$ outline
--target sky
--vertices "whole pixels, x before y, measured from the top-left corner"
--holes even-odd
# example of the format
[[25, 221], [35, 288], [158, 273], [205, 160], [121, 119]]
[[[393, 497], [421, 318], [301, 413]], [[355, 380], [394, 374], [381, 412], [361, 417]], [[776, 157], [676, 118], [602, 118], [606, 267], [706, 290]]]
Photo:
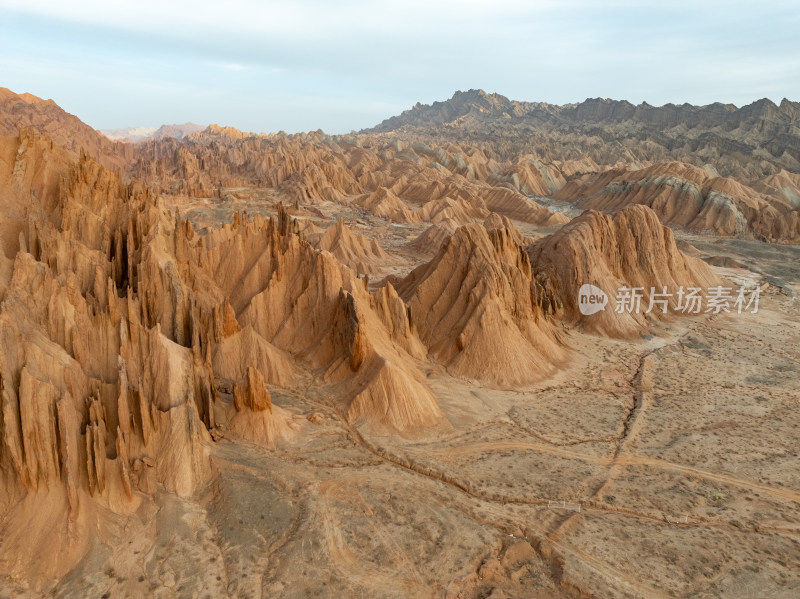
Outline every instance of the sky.
[[322, 130], [338, 134], [369, 127], [416, 104], [448, 99], [457, 90], [479, 88], [518, 100], [564, 104], [600, 96], [652, 104], [729, 102], [740, 106], [762, 98], [800, 100], [800, 1], [729, 1], [483, 0], [437, 1], [296, 0], [289, 2], [230, 0], [223, 2], [172, 0], [0, 0], [0, 87], [52, 99], [91, 126], [104, 129], [186, 122], [227, 125], [254, 132]]

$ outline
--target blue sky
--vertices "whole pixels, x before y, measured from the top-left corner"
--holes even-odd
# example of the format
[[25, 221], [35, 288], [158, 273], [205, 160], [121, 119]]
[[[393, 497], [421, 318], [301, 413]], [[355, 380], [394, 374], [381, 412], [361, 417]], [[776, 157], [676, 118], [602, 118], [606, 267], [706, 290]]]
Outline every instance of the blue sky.
[[112, 1], [0, 0], [0, 86], [52, 99], [96, 129], [194, 121], [201, 124], [218, 123], [252, 131], [306, 131], [320, 128], [333, 134], [368, 127], [417, 103], [448, 99], [456, 89], [481, 88], [519, 100], [567, 103], [600, 96], [659, 105], [669, 102], [703, 104], [720, 101], [743, 105], [760, 98], [800, 100], [800, 4], [796, 1], [683, 1], [668, 2], [564, 0], [527, 1], [513, 0], [442, 2], [406, 1], [298, 0], [291, 2], [236, 0], [221, 2], [170, 0]]

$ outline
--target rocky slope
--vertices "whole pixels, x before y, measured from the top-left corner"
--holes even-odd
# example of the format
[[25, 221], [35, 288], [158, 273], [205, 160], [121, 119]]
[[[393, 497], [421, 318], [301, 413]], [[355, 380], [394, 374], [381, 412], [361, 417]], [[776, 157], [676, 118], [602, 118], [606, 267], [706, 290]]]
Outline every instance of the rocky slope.
[[389, 257], [375, 239], [369, 240], [362, 236], [352, 232], [341, 218], [335, 224], [325, 231], [316, 244], [318, 249], [330, 252], [341, 262], [349, 267], [359, 274], [371, 274], [376, 272], [376, 266], [388, 261]]
[[555, 191], [565, 179], [558, 168], [527, 160], [515, 167], [498, 163], [478, 150], [448, 144], [442, 147], [411, 146], [398, 142], [389, 143], [312, 134], [256, 136], [232, 130], [211, 127], [182, 141], [170, 140], [146, 142], [139, 147], [139, 157], [131, 171], [134, 177], [147, 182], [155, 193], [193, 197], [220, 197], [225, 188], [270, 188], [289, 205], [306, 206], [328, 202], [354, 207], [394, 222], [433, 222], [444, 217], [455, 218], [464, 224], [474, 218], [482, 220], [492, 211], [529, 223], [543, 225], [561, 224], [567, 220], [532, 201], [526, 194], [533, 191], [542, 193]]
[[[536, 241], [526, 248], [533, 267], [535, 281], [547, 301], [547, 312], [587, 330], [617, 337], [635, 337], [649, 326], [648, 318], [662, 318], [681, 313], [679, 289], [698, 288], [703, 296], [709, 288], [722, 283], [704, 261], [686, 255], [678, 249], [671, 230], [660, 223], [657, 214], [647, 206], [630, 206], [611, 217], [593, 210], [587, 211], [554, 234]], [[605, 310], [584, 317], [578, 306], [580, 289], [585, 284], [594, 285], [607, 294], [609, 300]], [[641, 289], [641, 309], [618, 306], [618, 291], [624, 287]], [[668, 296], [660, 296], [666, 303], [654, 303], [649, 314], [644, 314], [651, 308], [650, 301], [653, 292], [663, 294], [665, 289]]]
[[[414, 363], [424, 352], [411, 330], [403, 302], [389, 286], [374, 294], [330, 253], [313, 249], [283, 211], [275, 219], [240, 219], [200, 239], [187, 221], [172, 217], [145, 188], [127, 184], [86, 156], [72, 162], [48, 140], [27, 132], [1, 140], [13, 159], [1, 165], [7, 193], [18, 189], [30, 208], [24, 219], [13, 213], [15, 203], [3, 204], [2, 229], [20, 232], [5, 246], [0, 265], [0, 414], [0, 469], [3, 479], [0, 507], [3, 518], [0, 554], [16, 556], [7, 568], [11, 575], [47, 579], [70, 570], [85, 553], [90, 532], [115, 514], [130, 514], [159, 487], [186, 497], [208, 478], [210, 433], [223, 427], [235, 436], [272, 446], [297, 434], [304, 422], [273, 404], [266, 386], [290, 385], [296, 369], [312, 369], [351, 422], [370, 429], [406, 434], [442, 423], [441, 411]], [[31, 509], [42, 513], [33, 519], [39, 532], [31, 533]], [[36, 165], [41, 162], [56, 170], [54, 175]]]
[[47, 136], [55, 143], [63, 148], [73, 156], [78, 157], [82, 152], [88, 154], [110, 169], [123, 169], [133, 157], [133, 148], [125, 144], [110, 140], [84, 123], [77, 117], [64, 111], [52, 100], [43, 100], [31, 94], [18, 95], [5, 88], [0, 88], [0, 136], [16, 136], [21, 129], [30, 128], [39, 133]]
[[502, 227], [489, 230], [480, 225], [467, 225], [458, 229], [430, 262], [419, 267], [397, 284], [398, 291], [408, 305], [411, 323], [433, 358], [444, 365], [454, 374], [501, 386], [513, 386], [533, 382], [553, 373], [556, 365], [563, 361], [566, 353], [556, 329], [545, 319], [541, 307], [545, 300], [542, 291], [532, 279], [530, 260], [515, 238], [514, 231]]
[[713, 170], [700, 168], [683, 163], [665, 163], [639, 170], [611, 170], [599, 176], [587, 176], [570, 182], [552, 196], [557, 199], [575, 202], [577, 206], [605, 211], [613, 211], [635, 204], [644, 204], [654, 209], [663, 223], [688, 229], [697, 232], [711, 232], [719, 235], [755, 238], [770, 242], [800, 243], [800, 212], [793, 203], [796, 182], [786, 173], [771, 176], [758, 185], [762, 193], [732, 179], [717, 176]]
[[762, 177], [784, 169], [796, 172], [800, 169], [800, 104], [784, 99], [778, 106], [766, 98], [742, 107], [718, 103], [702, 106], [668, 104], [660, 107], [597, 98], [574, 104], [560, 105], [512, 101], [498, 94], [488, 94], [480, 89], [456, 93], [448, 100], [415, 107], [385, 121], [367, 132], [399, 135], [427, 140], [446, 139], [463, 143], [492, 146], [507, 159], [528, 152], [551, 161], [590, 157], [599, 164], [681, 161], [700, 166], [710, 162], [722, 175], [750, 178]]
[[[644, 286], [709, 285], [717, 281], [706, 265], [679, 252], [671, 233], [648, 206], [627, 207], [613, 218], [591, 211], [552, 233], [570, 219], [540, 206], [525, 194], [554, 189], [577, 175], [580, 163], [545, 163], [529, 156], [515, 163], [502, 162], [476, 147], [376, 142], [375, 138], [330, 138], [321, 134], [258, 136], [213, 126], [184, 140], [154, 140], [139, 145], [130, 170], [140, 181], [106, 168], [88, 152], [74, 152], [27, 126], [0, 141], [0, 575], [34, 589], [44, 589], [72, 573], [99, 544], [119, 549], [126, 525], [158, 510], [169, 497], [195, 498], [221, 481], [220, 459], [228, 452], [269, 451], [307, 442], [311, 448], [298, 467], [330, 442], [370, 447], [370, 459], [387, 457], [368, 440], [387, 437], [409, 445], [452, 431], [455, 426], [442, 404], [441, 371], [447, 383], [477, 385], [486, 390], [518, 390], [556, 375], [571, 362], [576, 341], [572, 325], [616, 338], [646, 332], [647, 318], [608, 311], [589, 321], [575, 311], [578, 285], [590, 281], [611, 293], [617, 284]], [[200, 233], [184, 215], [166, 208], [165, 199], [184, 209], [198, 201], [215, 220]], [[31, 116], [53, 114], [39, 126], [71, 121], [53, 109], [30, 108], [31, 98], [16, 98], [9, 105]], [[252, 213], [231, 209], [230, 219], [217, 216], [251, 188], [270, 192], [247, 203]], [[364, 277], [390, 264], [395, 271], [376, 284]], [[419, 466], [415, 472], [456, 487], [443, 476]], [[768, 184], [783, 191], [794, 179], [782, 175]], [[327, 417], [336, 423], [320, 432], [313, 429]], [[290, 391], [300, 404], [283, 403]]]

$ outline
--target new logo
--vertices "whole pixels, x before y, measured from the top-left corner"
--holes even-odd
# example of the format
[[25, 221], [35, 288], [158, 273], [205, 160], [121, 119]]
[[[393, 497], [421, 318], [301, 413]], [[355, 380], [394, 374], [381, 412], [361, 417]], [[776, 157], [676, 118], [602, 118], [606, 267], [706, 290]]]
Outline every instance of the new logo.
[[583, 284], [579, 290], [578, 305], [580, 313], [586, 316], [591, 315], [604, 310], [608, 302], [608, 296], [602, 289], [590, 284]]

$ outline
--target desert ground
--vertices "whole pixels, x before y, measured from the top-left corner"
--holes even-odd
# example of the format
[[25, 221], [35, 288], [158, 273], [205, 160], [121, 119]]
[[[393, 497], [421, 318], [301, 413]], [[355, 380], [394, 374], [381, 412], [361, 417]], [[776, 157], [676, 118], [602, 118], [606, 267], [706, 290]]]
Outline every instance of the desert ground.
[[[456, 93], [450, 107], [418, 107], [403, 113], [396, 139], [391, 118], [375, 131], [335, 138], [322, 133], [254, 135], [219, 126], [135, 143], [108, 140], [50, 101], [2, 90], [0, 150], [0, 597], [304, 598], [308, 597], [493, 599], [512, 598], [794, 598], [800, 596], [800, 409], [800, 213], [791, 152], [756, 163], [746, 154], [699, 157], [676, 145], [669, 155], [645, 139], [638, 147], [646, 159], [629, 161], [581, 136], [592, 154], [574, 158], [557, 121], [537, 143], [556, 143], [549, 159], [531, 157], [522, 117], [503, 130], [510, 109], [536, 120], [542, 110], [482, 92]], [[587, 281], [605, 288], [722, 285], [762, 291], [757, 311], [650, 314], [580, 313], [576, 289]], [[710, 120], [709, 131], [736, 121], [731, 134], [768, 141], [768, 128], [796, 119], [793, 102], [726, 109], [724, 123], [707, 107], [680, 108]], [[591, 102], [558, 110], [576, 119], [607, 105]], [[641, 130], [649, 134], [662, 117], [647, 108]], [[622, 140], [638, 136], [630, 124], [617, 128]]]
[[[271, 392], [274, 404], [309, 419], [302, 438], [273, 449], [222, 437], [212, 447], [213, 482], [188, 500], [163, 492], [138, 512], [114, 522], [114, 544], [95, 543], [80, 563], [48, 593], [60, 597], [272, 597], [346, 596], [351, 597], [659, 597], [792, 598], [800, 594], [800, 483], [796, 440], [800, 426], [796, 378], [800, 364], [800, 320], [796, 317], [800, 290], [800, 252], [795, 248], [677, 233], [708, 257], [728, 257], [743, 266], [716, 270], [733, 281], [769, 282], [757, 313], [704, 315], [657, 323], [635, 343], [572, 331], [566, 334], [574, 353], [566, 367], [540, 384], [503, 390], [454, 377], [431, 366], [425, 376], [447, 418], [437, 431], [400, 437], [369, 435], [348, 424], [312, 372], [302, 372], [294, 389]], [[199, 228], [209, 221], [229, 218], [233, 210], [268, 211], [269, 201], [208, 206], [208, 200], [181, 206]], [[416, 231], [388, 231], [399, 249]], [[7, 581], [3, 594], [22, 597], [28, 594]], [[536, 235], [537, 231], [517, 222], [522, 233]], [[332, 216], [352, 216], [331, 207]]]

